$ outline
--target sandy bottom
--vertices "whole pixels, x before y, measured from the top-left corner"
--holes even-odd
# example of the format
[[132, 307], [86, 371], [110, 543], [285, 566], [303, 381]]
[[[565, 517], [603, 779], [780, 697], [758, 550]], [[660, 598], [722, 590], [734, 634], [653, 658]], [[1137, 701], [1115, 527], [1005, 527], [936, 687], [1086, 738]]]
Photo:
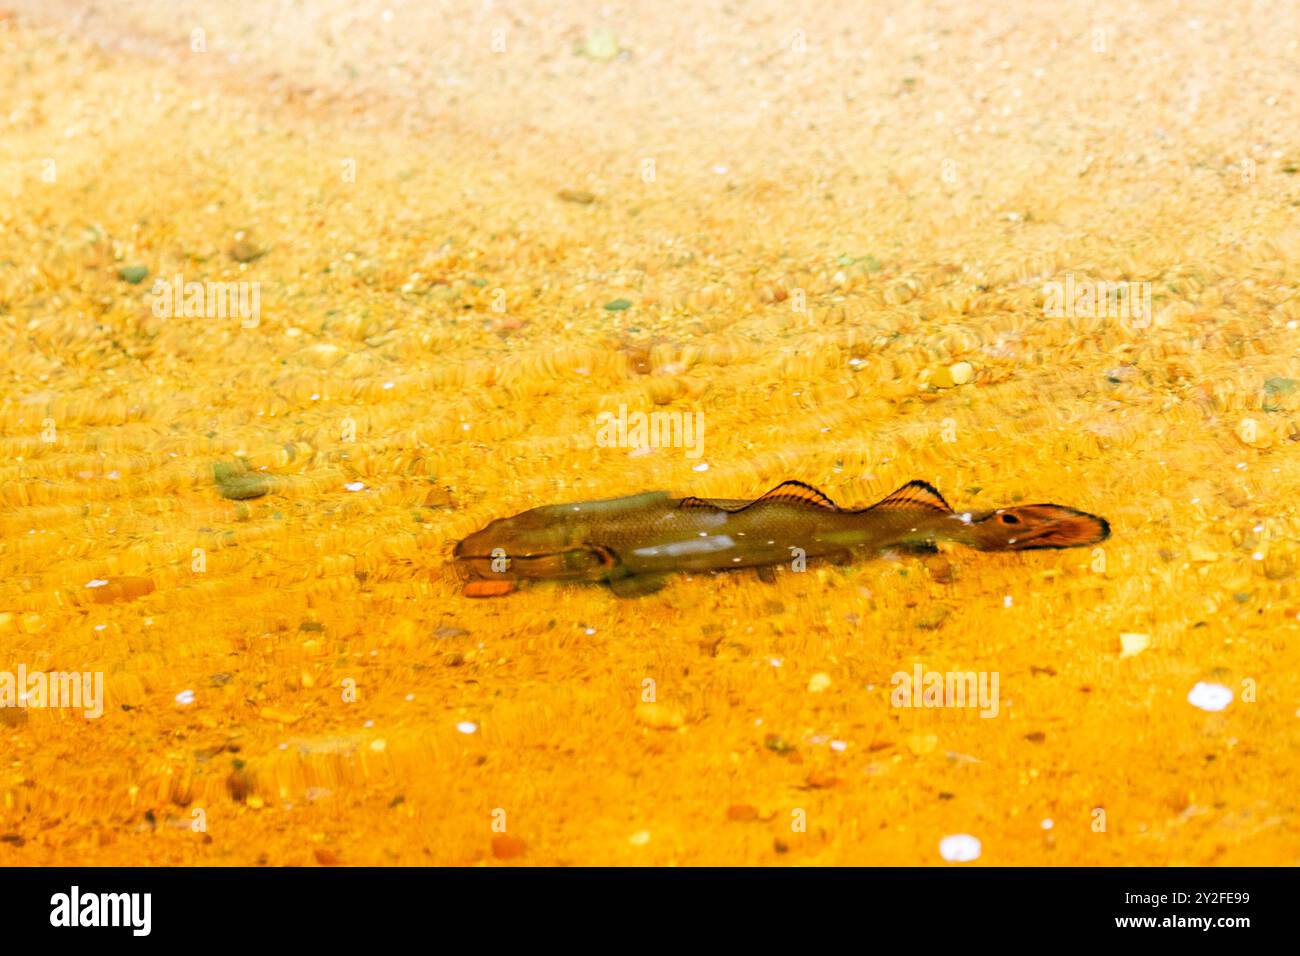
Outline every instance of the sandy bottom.
[[[20, 670], [102, 674], [102, 706], [0, 708], [0, 864], [945, 864], [945, 856], [986, 864], [1300, 864], [1300, 357], [1300, 171], [1296, 8], [1291, 4], [1066, 4], [1048, 18], [1032, 3], [930, 3], [915, 11], [703, 2], [670, 17], [647, 5], [326, 3], [119, 2], [111, 16], [76, 3], [10, 0], [0, 20], [0, 684]], [[453, 542], [494, 518], [540, 504], [653, 490], [745, 499], [794, 478], [860, 506], [915, 478], [931, 481], [960, 509], [1053, 500], [1107, 516], [1115, 534], [1096, 550], [895, 556], [778, 575], [679, 576], [657, 595], [622, 601], [600, 587], [542, 584], [493, 600], [466, 599], [446, 563]], [[893, 680], [916, 669], [997, 676], [997, 710], [895, 706]], [[598, 419], [621, 411], [702, 421], [692, 447], [610, 447]], [[1076, 294], [1102, 282], [1137, 290], [1138, 314]]]

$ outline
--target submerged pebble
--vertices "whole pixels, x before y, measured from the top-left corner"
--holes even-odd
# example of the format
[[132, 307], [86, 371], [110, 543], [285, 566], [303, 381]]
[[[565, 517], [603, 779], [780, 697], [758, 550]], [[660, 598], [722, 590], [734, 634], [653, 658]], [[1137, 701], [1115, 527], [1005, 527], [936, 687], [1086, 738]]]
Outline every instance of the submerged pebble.
[[1121, 658], [1136, 656], [1148, 647], [1151, 639], [1147, 634], [1131, 633], [1122, 633], [1120, 637], [1121, 649]]
[[521, 839], [506, 835], [499, 835], [492, 838], [491, 846], [493, 856], [498, 859], [512, 859], [522, 856], [526, 850], [526, 843]]
[[96, 603], [110, 603], [133, 600], [153, 593], [155, 586], [152, 579], [144, 576], [121, 576], [107, 579], [96, 579], [85, 586], [91, 590], [92, 600]]
[[1188, 694], [1187, 699], [1192, 705], [1208, 712], [1216, 712], [1221, 711], [1229, 705], [1233, 698], [1233, 692], [1228, 688], [1220, 684], [1205, 682], [1197, 682]]
[[811, 677], [807, 685], [807, 690], [812, 693], [821, 693], [828, 689], [832, 684], [831, 678], [825, 672], [818, 672]]
[[635, 714], [637, 721], [644, 725], [658, 729], [676, 729], [685, 725], [685, 716], [679, 709], [659, 703], [646, 702], [636, 705]]
[[266, 254], [267, 250], [260, 246], [249, 232], [245, 230], [235, 232], [232, 244], [228, 251], [231, 258], [240, 263], [249, 263]]
[[501, 596], [512, 593], [517, 587], [517, 583], [511, 579], [492, 580], [488, 579], [469, 581], [462, 590], [463, 595], [467, 597], [482, 598]]
[[269, 476], [256, 472], [251, 472], [240, 465], [217, 461], [213, 466], [214, 480], [222, 497], [232, 500], [246, 500], [264, 496], [270, 492], [272, 485]]
[[957, 834], [944, 837], [939, 843], [939, 851], [942, 858], [950, 862], [972, 862], [980, 857], [982, 848], [980, 840], [968, 834]]

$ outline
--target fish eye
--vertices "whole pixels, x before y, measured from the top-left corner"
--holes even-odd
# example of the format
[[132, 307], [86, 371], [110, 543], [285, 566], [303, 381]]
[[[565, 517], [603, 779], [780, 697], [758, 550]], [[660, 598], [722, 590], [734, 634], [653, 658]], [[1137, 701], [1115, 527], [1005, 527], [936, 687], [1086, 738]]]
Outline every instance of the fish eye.
[[1002, 523], [1012, 525], [1020, 523], [1020, 519], [1014, 515], [1007, 513], [1002, 513], [998, 516]]

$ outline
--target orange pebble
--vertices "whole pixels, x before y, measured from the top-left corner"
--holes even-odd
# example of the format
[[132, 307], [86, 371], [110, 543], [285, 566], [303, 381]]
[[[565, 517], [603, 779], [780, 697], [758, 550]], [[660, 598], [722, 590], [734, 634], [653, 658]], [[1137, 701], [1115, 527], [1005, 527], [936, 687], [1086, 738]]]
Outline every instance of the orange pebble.
[[523, 855], [526, 850], [525, 840], [505, 835], [501, 835], [492, 838], [492, 854], [498, 859], [511, 859]]
[[478, 580], [469, 582], [464, 586], [463, 595], [467, 597], [480, 598], [502, 596], [513, 592], [517, 586], [515, 581], [510, 579], [503, 579], [499, 580]]
[[818, 771], [812, 771], [806, 779], [806, 785], [811, 788], [818, 789], [831, 788], [836, 786], [839, 782], [838, 778], [826, 773]]
[[92, 600], [96, 603], [110, 603], [120, 601], [128, 601], [152, 593], [155, 589], [155, 585], [150, 578], [138, 576], [125, 576], [116, 578], [108, 579], [107, 583], [99, 587], [91, 589]]

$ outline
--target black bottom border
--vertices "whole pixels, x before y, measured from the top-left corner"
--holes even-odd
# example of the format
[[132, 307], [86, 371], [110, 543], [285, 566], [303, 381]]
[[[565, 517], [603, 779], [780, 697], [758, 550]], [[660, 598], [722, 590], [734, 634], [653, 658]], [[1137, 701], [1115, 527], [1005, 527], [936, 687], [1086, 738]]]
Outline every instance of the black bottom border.
[[[347, 938], [381, 942], [388, 933], [452, 934], [481, 930], [494, 940], [513, 935], [532, 944], [548, 940], [607, 939], [608, 930], [639, 936], [683, 928], [697, 938], [715, 933], [734, 943], [747, 935], [768, 943], [786, 933], [806, 946], [839, 925], [868, 939], [889, 928], [935, 943], [943, 936], [1037, 940], [1130, 935], [1156, 940], [1171, 935], [1240, 940], [1243, 933], [1293, 931], [1297, 882], [1295, 869], [1217, 868], [1032, 869], [1022, 868], [885, 869], [347, 868], [294, 869], [0, 868], [0, 913], [8, 940], [67, 937], [69, 933], [130, 941], [222, 939], [232, 943], [245, 931], [258, 940], [337, 945]], [[149, 894], [149, 934], [142, 938], [129, 926], [54, 926], [51, 921], [70, 923], [75, 885], [80, 919], [99, 908], [99, 894]], [[143, 896], [129, 912], [120, 896], [105, 907], [122, 909], [121, 923], [143, 923]]]

